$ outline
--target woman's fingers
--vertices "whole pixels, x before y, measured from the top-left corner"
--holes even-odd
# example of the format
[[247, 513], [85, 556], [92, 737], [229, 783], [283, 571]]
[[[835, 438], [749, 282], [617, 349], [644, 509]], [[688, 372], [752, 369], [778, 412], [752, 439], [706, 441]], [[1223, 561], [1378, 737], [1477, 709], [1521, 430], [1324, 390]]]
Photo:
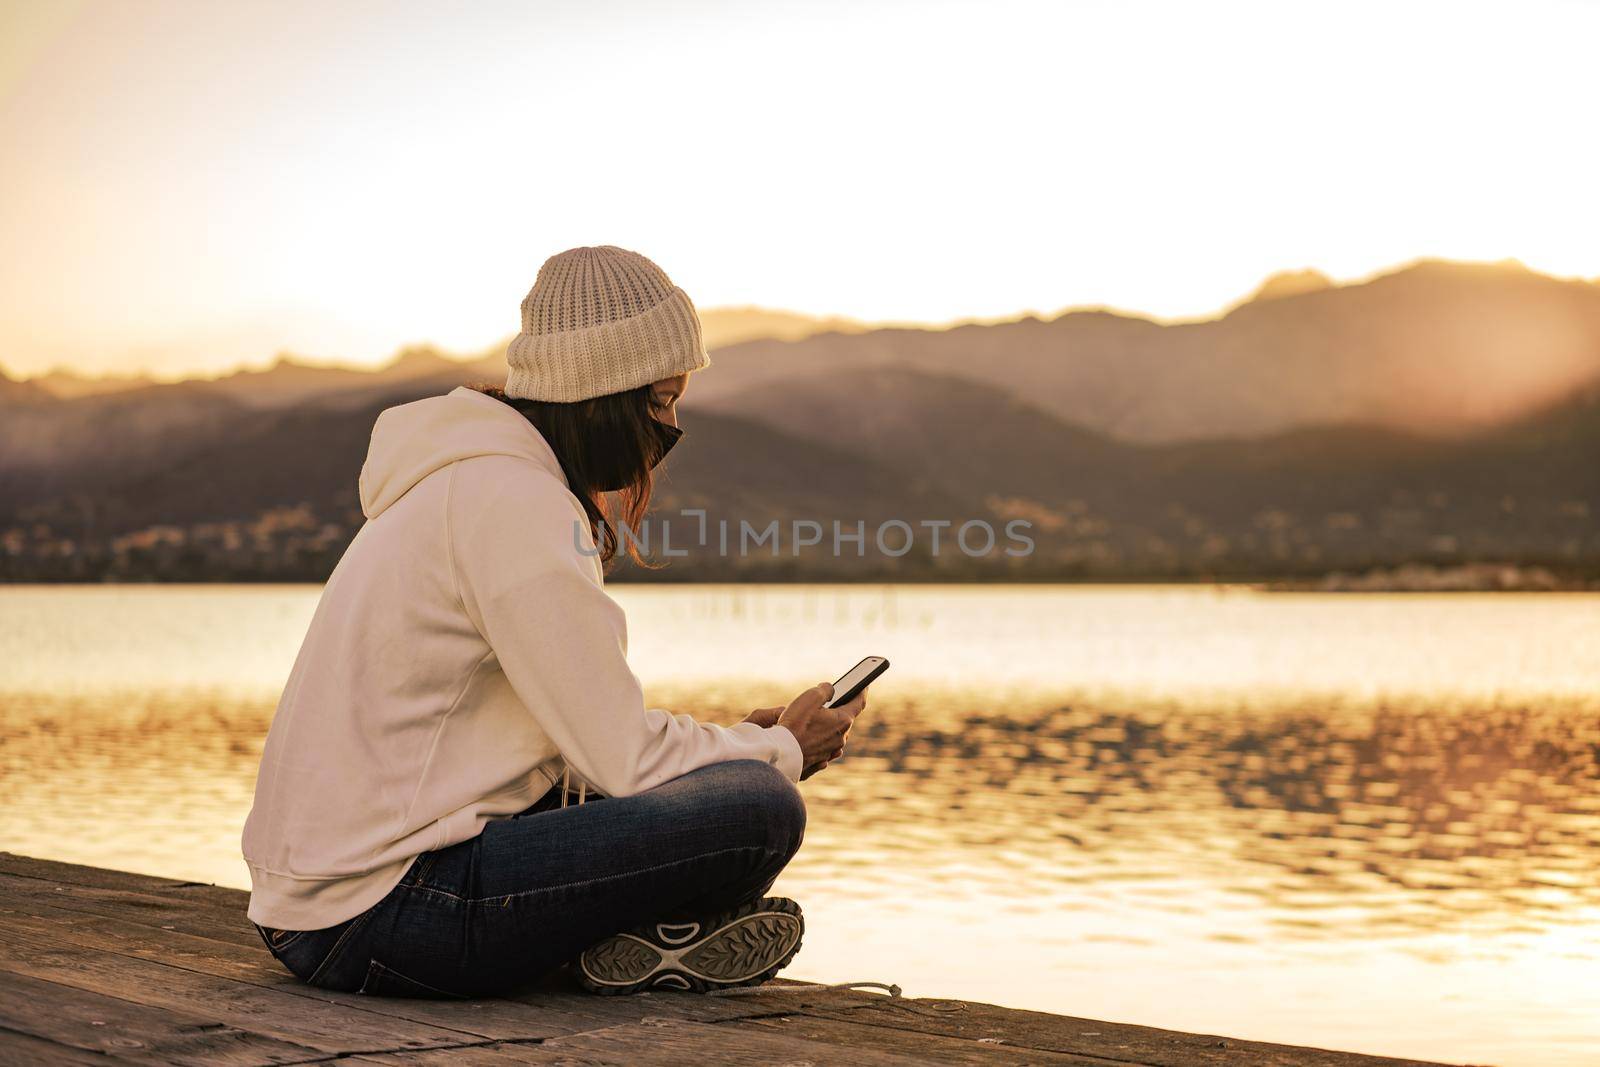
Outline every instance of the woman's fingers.
[[805, 780], [829, 766], [835, 760], [841, 758], [845, 750], [845, 744], [842, 742], [830, 752], [827, 757], [805, 767], [802, 773], [801, 780]]
[[755, 709], [744, 721], [754, 723], [764, 727], [776, 725], [785, 709], [781, 707]]

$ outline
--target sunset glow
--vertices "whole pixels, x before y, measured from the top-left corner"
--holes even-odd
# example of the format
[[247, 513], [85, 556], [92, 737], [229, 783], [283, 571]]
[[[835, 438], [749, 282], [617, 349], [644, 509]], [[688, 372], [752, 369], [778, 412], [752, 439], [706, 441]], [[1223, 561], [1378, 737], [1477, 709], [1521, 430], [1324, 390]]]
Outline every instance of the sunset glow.
[[866, 319], [938, 322], [1103, 304], [1172, 318], [1208, 314], [1243, 296], [1274, 270], [1312, 266], [1344, 280], [1422, 256], [1519, 261], [1560, 276], [1600, 276], [1593, 100], [1600, 99], [1600, 7], [1578, 3], [1230, 3], [916, 4], [878, 1], [852, 4], [475, 4], [443, 16], [437, 4], [6, 4], [0, 8], [0, 234], [0, 368], [26, 376], [60, 364], [91, 372], [179, 374], [268, 362], [277, 352], [371, 364], [412, 342], [476, 351], [514, 332], [517, 305], [545, 256], [575, 244], [620, 243], [655, 257], [703, 308], [750, 304]]

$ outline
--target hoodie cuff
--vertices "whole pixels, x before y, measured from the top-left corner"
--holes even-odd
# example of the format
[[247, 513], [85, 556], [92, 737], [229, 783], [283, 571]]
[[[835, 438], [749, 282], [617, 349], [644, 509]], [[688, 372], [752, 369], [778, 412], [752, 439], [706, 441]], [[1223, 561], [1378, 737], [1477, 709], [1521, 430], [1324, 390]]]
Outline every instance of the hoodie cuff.
[[803, 754], [797, 738], [787, 727], [779, 725], [764, 728], [779, 751], [774, 765], [792, 782], [798, 782], [803, 771]]

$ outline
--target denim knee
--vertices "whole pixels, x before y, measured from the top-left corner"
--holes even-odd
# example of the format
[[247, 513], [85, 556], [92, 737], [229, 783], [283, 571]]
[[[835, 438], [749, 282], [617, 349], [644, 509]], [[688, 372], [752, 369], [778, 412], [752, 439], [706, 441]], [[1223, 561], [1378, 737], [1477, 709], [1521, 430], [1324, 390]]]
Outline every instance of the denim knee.
[[757, 763], [757, 795], [774, 839], [786, 856], [792, 856], [800, 850], [800, 841], [805, 835], [805, 799], [797, 786], [784, 773], [770, 763]]
[[801, 844], [806, 823], [806, 807], [799, 789], [774, 765], [760, 761], [740, 760], [724, 765], [737, 775], [735, 787], [742, 808], [758, 819], [768, 847], [788, 858], [796, 854]]

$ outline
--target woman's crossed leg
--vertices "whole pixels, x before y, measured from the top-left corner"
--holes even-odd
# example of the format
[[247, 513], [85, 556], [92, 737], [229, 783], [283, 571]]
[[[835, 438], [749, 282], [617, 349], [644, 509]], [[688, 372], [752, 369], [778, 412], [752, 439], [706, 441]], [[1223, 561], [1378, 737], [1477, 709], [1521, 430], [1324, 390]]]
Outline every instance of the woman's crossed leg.
[[273, 951], [290, 969], [319, 987], [396, 996], [479, 996], [523, 986], [582, 954], [576, 973], [583, 985], [597, 992], [627, 992], [650, 985], [698, 989], [764, 980], [794, 956], [802, 928], [798, 907], [789, 901], [763, 901], [762, 896], [801, 845], [805, 807], [797, 788], [769, 763], [741, 760], [710, 765], [638, 794], [559, 806], [559, 790], [517, 817], [495, 820], [468, 841], [419, 856], [398, 885], [372, 909], [339, 926], [306, 934]]

